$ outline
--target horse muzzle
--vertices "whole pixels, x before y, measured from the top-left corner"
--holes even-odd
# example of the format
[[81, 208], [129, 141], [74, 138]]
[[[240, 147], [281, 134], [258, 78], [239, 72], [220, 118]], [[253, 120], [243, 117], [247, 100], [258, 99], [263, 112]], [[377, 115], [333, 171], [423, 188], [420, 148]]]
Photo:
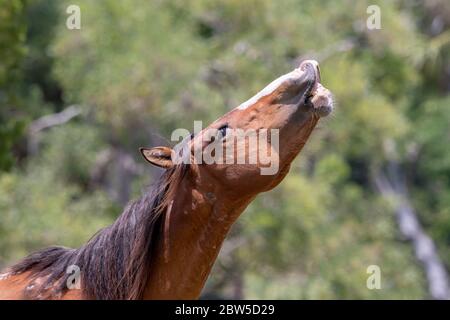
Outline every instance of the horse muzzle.
[[320, 83], [321, 79], [320, 70], [318, 62], [314, 60], [305, 60], [300, 64], [299, 69], [305, 73], [310, 82], [309, 91], [305, 94], [306, 98], [306, 104], [310, 106], [313, 112], [320, 117], [324, 117], [328, 115], [332, 112], [333, 108], [333, 97], [330, 91], [327, 89]]

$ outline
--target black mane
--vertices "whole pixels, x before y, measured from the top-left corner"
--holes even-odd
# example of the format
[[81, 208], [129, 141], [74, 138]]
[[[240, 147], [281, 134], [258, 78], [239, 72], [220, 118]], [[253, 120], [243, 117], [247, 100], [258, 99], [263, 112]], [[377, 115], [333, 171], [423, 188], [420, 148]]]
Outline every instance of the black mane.
[[57, 298], [68, 291], [67, 283], [72, 273], [67, 273], [68, 267], [74, 265], [81, 269], [81, 286], [84, 298], [95, 299], [141, 299], [147, 282], [148, 269], [152, 261], [152, 254], [156, 240], [161, 236], [163, 216], [168, 203], [173, 196], [175, 188], [183, 177], [185, 172], [185, 166], [176, 166], [167, 170], [153, 186], [150, 191], [141, 198], [129, 204], [124, 211], [112, 225], [101, 230], [84, 245], [78, 249], [73, 249], [62, 247], [49, 247], [31, 254], [9, 270], [13, 275], [30, 271], [30, 283], [25, 290], [28, 298]]

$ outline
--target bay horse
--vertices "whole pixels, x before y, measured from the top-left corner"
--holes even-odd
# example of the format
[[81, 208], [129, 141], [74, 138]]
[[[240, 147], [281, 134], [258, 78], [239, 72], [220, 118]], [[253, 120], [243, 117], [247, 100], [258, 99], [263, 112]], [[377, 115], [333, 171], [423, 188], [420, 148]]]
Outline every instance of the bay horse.
[[[195, 146], [203, 150], [213, 143], [225, 146], [231, 141], [246, 138], [233, 135], [233, 129], [254, 130], [277, 130], [279, 137], [279, 149], [272, 148], [274, 141], [269, 139], [264, 142], [276, 156], [278, 169], [274, 174], [261, 174], [262, 162], [240, 164], [227, 162], [206, 164], [202, 163], [175, 161], [176, 155], [170, 147], [141, 148], [141, 153], [149, 163], [166, 169], [161, 177], [143, 197], [129, 204], [124, 211], [112, 225], [101, 230], [84, 245], [77, 249], [54, 246], [34, 253], [0, 273], [0, 299], [198, 299], [224, 240], [232, 225], [248, 205], [259, 193], [271, 190], [281, 182], [288, 172], [292, 161], [300, 152], [320, 118], [329, 114], [333, 108], [332, 94], [320, 84], [319, 64], [313, 60], [302, 61], [299, 67], [275, 80], [252, 98], [229, 112], [198, 133], [183, 141], [184, 159], [193, 159]], [[74, 288], [69, 286], [71, 274], [67, 270], [72, 266], [79, 268], [79, 286]], [[217, 139], [204, 140], [206, 132], [214, 129], [222, 133]], [[256, 153], [262, 144], [250, 147], [246, 139], [242, 145], [249, 148], [249, 154]], [[236, 148], [231, 155], [235, 156], [244, 150]]]

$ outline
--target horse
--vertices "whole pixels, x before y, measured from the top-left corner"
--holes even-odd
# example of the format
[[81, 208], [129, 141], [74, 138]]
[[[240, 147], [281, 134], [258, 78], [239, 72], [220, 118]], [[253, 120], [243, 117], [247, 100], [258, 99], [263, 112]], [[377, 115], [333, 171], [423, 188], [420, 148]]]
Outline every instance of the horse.
[[[276, 79], [253, 97], [227, 113], [199, 132], [186, 137], [179, 145], [178, 151], [166, 146], [139, 149], [147, 162], [164, 169], [162, 175], [141, 198], [128, 204], [123, 212], [113, 224], [99, 231], [85, 244], [77, 249], [54, 246], [33, 253], [0, 274], [0, 299], [81, 299], [121, 300], [126, 299], [198, 299], [229, 230], [235, 221], [258, 194], [269, 191], [279, 184], [288, 173], [291, 163], [300, 152], [321, 117], [328, 115], [333, 110], [333, 98], [331, 92], [320, 84], [319, 64], [313, 60], [305, 60], [292, 71]], [[268, 165], [257, 158], [251, 163], [247, 159], [258, 152], [264, 146], [274, 157], [277, 170], [264, 175], [262, 170]], [[236, 129], [258, 132], [273, 130], [279, 135], [259, 140], [257, 144], [251, 144], [248, 136], [235, 133]], [[217, 157], [227, 160], [208, 163], [194, 161], [196, 151], [211, 150], [213, 144]], [[248, 153], [246, 162], [228, 161], [234, 159], [247, 149]], [[68, 270], [78, 270], [78, 278], [74, 278], [74, 272]], [[228, 150], [226, 155], [219, 152], [222, 148]], [[210, 135], [211, 130], [220, 134]], [[241, 143], [236, 147], [236, 141]]]

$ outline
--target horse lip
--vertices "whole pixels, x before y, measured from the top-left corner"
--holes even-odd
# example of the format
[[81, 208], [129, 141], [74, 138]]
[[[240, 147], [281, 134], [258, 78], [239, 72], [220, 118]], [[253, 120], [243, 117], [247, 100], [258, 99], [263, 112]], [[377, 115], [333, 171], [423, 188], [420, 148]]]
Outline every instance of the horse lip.
[[300, 69], [308, 74], [312, 74], [315, 80], [315, 82], [320, 82], [321, 80], [321, 78], [319, 64], [316, 60], [306, 60], [302, 62], [299, 67]]

